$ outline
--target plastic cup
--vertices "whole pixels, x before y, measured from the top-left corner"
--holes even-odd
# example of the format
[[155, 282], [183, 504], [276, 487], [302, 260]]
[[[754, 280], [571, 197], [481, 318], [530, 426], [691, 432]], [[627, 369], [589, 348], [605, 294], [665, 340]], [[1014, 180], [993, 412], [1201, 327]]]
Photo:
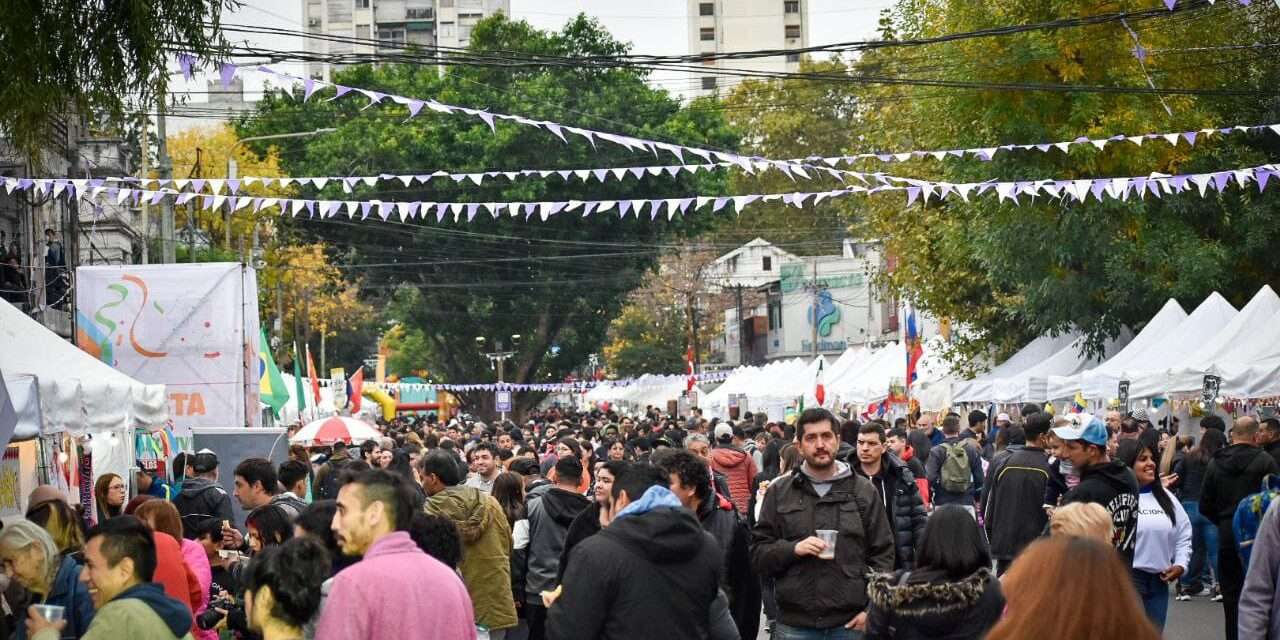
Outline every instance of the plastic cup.
[[50, 623], [55, 623], [64, 619], [65, 608], [62, 606], [42, 604], [31, 605], [35, 608], [36, 613]]
[[819, 553], [818, 558], [830, 560], [835, 558], [835, 551], [838, 535], [838, 530], [833, 530], [824, 529], [816, 531], [816, 536], [822, 540], [826, 545], [823, 551]]

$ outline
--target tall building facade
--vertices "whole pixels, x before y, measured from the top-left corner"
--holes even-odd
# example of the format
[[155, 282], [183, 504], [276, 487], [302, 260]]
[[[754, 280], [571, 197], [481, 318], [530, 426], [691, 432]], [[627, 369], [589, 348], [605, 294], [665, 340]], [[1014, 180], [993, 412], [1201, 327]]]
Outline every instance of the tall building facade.
[[[437, 47], [454, 48], [467, 47], [474, 25], [485, 17], [497, 12], [510, 13], [510, 0], [303, 0], [303, 23], [309, 33], [333, 38], [306, 38], [308, 53], [323, 55], [374, 54], [383, 51], [399, 51], [407, 45], [430, 49]], [[329, 81], [332, 67], [328, 62], [308, 63], [308, 76]]]
[[[690, 55], [761, 50], [777, 50], [798, 49], [808, 46], [808, 0], [688, 0], [688, 38]], [[705, 73], [690, 72], [690, 88], [684, 95], [694, 97], [731, 90], [742, 77], [716, 73], [725, 70], [744, 70], [774, 72], [794, 72], [799, 70], [801, 55], [797, 52], [777, 56], [736, 60], [708, 60], [701, 63]]]

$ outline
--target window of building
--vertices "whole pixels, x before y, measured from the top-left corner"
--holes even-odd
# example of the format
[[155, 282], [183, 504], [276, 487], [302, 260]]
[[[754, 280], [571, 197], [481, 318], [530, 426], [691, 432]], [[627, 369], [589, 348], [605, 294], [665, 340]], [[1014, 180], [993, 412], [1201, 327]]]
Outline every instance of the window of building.
[[712, 28], [700, 28], [700, 41], [715, 41], [715, 30], [712, 26]]
[[699, 4], [699, 16], [715, 16], [714, 7], [714, 3], [708, 2], [704, 2]]
[[383, 46], [388, 46], [403, 45], [405, 42], [405, 29], [378, 29], [378, 40], [382, 42], [378, 43]]
[[782, 328], [782, 308], [780, 299], [770, 299], [767, 304], [769, 330], [774, 331]]
[[784, 0], [784, 13], [789, 14], [795, 14], [799, 13], [799, 0]]
[[785, 25], [785, 37], [788, 39], [797, 39], [801, 37], [801, 29], [800, 25]]
[[454, 0], [440, 0], [439, 6], [442, 8], [454, 8]]
[[356, 9], [368, 9], [370, 6], [370, 0], [355, 0], [355, 5], [354, 5]]
[[771, 271], [772, 263], [771, 256], [762, 256], [762, 271]]
[[371, 34], [370, 25], [366, 24], [357, 24], [355, 27], [355, 36], [357, 39], [368, 40]]
[[701, 86], [703, 90], [712, 90], [716, 89], [717, 85], [717, 78], [714, 76], [701, 77]]
[[791, 63], [796, 63], [800, 62], [801, 56], [799, 53], [787, 53], [786, 56], [786, 62]]
[[439, 36], [443, 37], [452, 38], [455, 34], [455, 27], [453, 23], [442, 23], [439, 28]]

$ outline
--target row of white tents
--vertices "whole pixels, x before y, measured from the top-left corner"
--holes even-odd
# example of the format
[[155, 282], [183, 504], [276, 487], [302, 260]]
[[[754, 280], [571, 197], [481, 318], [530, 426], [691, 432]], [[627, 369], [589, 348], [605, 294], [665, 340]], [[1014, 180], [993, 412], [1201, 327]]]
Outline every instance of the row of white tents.
[[[940, 337], [927, 340], [911, 393], [925, 410], [936, 410], [962, 403], [1041, 403], [1081, 397], [1101, 404], [1118, 397], [1120, 382], [1128, 381], [1130, 399], [1197, 393], [1202, 388], [1206, 374], [1221, 377], [1220, 395], [1237, 398], [1262, 398], [1280, 396], [1280, 297], [1266, 285], [1239, 311], [1215, 292], [1189, 314], [1172, 298], [1135, 335], [1126, 329], [1105, 344], [1096, 356], [1086, 356], [1084, 337], [1074, 333], [1040, 337], [983, 374], [970, 378], [955, 374], [944, 358]], [[824, 357], [788, 359], [734, 369], [723, 383], [701, 396], [698, 403], [708, 416], [727, 416], [731, 403], [745, 397], [749, 411], [766, 410], [773, 419], [803, 397], [804, 406], [816, 406], [815, 389], [821, 360], [827, 406], [866, 405], [886, 399], [891, 385], [906, 380], [906, 350], [899, 342], [875, 348], [854, 346], [833, 360]], [[646, 405], [662, 406], [685, 391], [685, 376], [648, 376], [638, 384], [625, 387], [600, 386], [585, 395], [588, 402], [608, 401], [642, 408]]]

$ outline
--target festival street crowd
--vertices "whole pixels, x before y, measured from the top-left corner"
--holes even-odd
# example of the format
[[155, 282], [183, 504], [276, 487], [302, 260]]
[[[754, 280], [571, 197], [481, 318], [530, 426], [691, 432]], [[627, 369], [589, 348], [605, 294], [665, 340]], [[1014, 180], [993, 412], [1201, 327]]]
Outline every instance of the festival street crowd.
[[[399, 639], [753, 639], [938, 638], [1146, 640], [1161, 637], [1171, 600], [1212, 599], [1224, 608], [1223, 638], [1280, 638], [1280, 522], [1270, 476], [1280, 476], [1280, 422], [1273, 418], [1204, 416], [1193, 435], [1178, 435], [1176, 420], [1153, 425], [1144, 409], [1058, 415], [1028, 404], [1018, 414], [950, 413], [858, 422], [812, 407], [784, 423], [745, 413], [737, 422], [668, 416], [653, 408], [639, 416], [549, 411], [532, 414], [525, 425], [413, 416], [379, 424], [382, 437], [355, 445], [293, 446], [279, 465], [263, 458], [224, 461], [209, 449], [178, 454], [168, 475], [139, 470], [131, 497], [124, 478], [106, 473], [94, 482], [96, 513], [85, 513], [52, 486], [32, 492], [26, 517], [0, 529], [0, 557], [5, 567], [1, 637], [21, 639], [234, 638], [346, 640]], [[237, 522], [232, 500], [248, 515]]]

